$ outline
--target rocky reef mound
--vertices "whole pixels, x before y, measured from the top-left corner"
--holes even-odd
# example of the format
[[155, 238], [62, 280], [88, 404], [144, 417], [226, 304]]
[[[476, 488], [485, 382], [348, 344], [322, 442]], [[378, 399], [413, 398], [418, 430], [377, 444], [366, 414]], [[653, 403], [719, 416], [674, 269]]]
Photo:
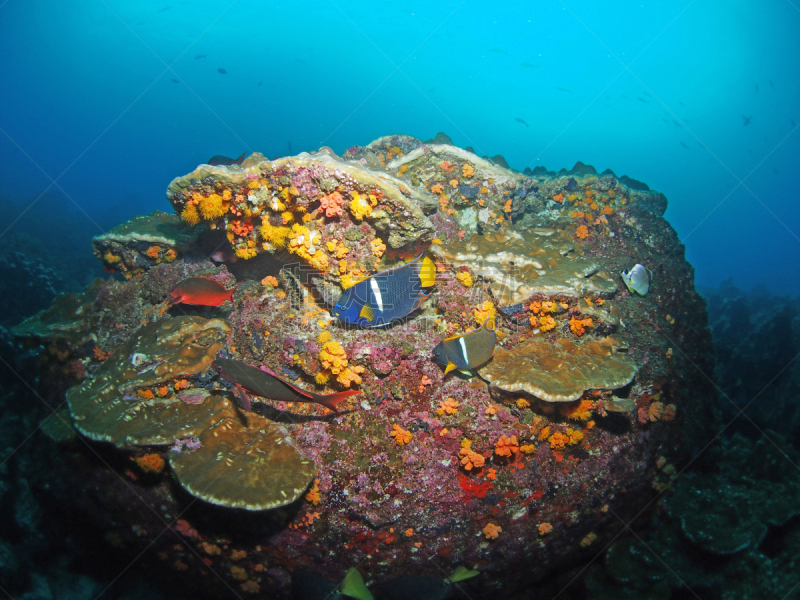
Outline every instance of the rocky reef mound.
[[[34, 451], [46, 453], [50, 473], [30, 473], [30, 487], [42, 498], [103, 524], [115, 545], [202, 596], [288, 597], [292, 577], [305, 572], [335, 582], [354, 566], [375, 590], [403, 576], [418, 582], [466, 567], [481, 574], [461, 583], [471, 598], [530, 597], [552, 573], [598, 554], [632, 517], [652, 507], [666, 484], [664, 462], [682, 464], [714, 418], [710, 380], [714, 368], [705, 310], [678, 238], [663, 216], [667, 201], [661, 194], [584, 166], [570, 172], [519, 173], [447, 143], [425, 143], [407, 136], [388, 136], [336, 156], [329, 148], [271, 161], [256, 153], [237, 166], [202, 166], [170, 183], [166, 194], [175, 214], [140, 217], [95, 240], [95, 255], [125, 278], [98, 280], [79, 295], [57, 297], [51, 307], [12, 330], [18, 344], [39, 348], [53, 401], [41, 429], [53, 440]], [[409, 262], [424, 253], [435, 263], [435, 287], [420, 307], [399, 323], [380, 328], [346, 327], [329, 312], [342, 292], [369, 276]], [[223, 379], [211, 365], [216, 356], [263, 367], [298, 389], [321, 395], [359, 389], [333, 412], [299, 394], [295, 402], [252, 396], [253, 412], [242, 411], [242, 391]], [[493, 321], [498, 343], [493, 360], [469, 373], [444, 371], [431, 354], [440, 341], [462, 335]], [[171, 303], [170, 292], [188, 277], [205, 277], [234, 293], [213, 307]], [[654, 277], [645, 296], [628, 290], [618, 273], [637, 264], [648, 266]]]

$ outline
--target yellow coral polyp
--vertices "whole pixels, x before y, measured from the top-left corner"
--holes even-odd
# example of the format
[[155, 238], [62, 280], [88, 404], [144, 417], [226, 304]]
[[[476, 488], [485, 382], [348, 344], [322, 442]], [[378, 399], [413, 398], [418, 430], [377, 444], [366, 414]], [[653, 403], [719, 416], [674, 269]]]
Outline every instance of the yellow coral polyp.
[[323, 368], [328, 369], [335, 375], [339, 374], [344, 366], [345, 368], [348, 363], [346, 353], [341, 344], [335, 341], [329, 341], [324, 344], [319, 356]]
[[470, 273], [467, 271], [463, 272], [459, 272], [456, 276], [459, 282], [466, 287], [471, 287], [473, 284], [473, 280]]
[[386, 250], [386, 246], [380, 238], [375, 238], [370, 242], [371, 246], [372, 252], [376, 257], [380, 258]]
[[201, 219], [196, 206], [193, 204], [187, 204], [181, 213], [181, 217], [183, 221], [192, 226], [197, 225]]
[[462, 175], [466, 178], [471, 178], [474, 174], [474, 169], [472, 165], [468, 164], [464, 164], [462, 168]]
[[287, 224], [294, 220], [294, 216], [292, 212], [290, 211], [285, 211], [281, 213], [281, 217], [284, 224]]
[[349, 205], [351, 212], [356, 219], [360, 220], [371, 215], [372, 211], [372, 207], [368, 201], [357, 192], [351, 192], [352, 199]]
[[310, 265], [316, 269], [323, 270], [327, 268], [328, 264], [328, 258], [326, 254], [320, 250], [318, 250], [310, 257], [309, 261]]
[[364, 367], [358, 366], [353, 366], [351, 367], [345, 368], [337, 375], [337, 382], [346, 387], [350, 387], [353, 383], [357, 385], [363, 383], [360, 374], [364, 372]]
[[257, 251], [253, 248], [245, 247], [236, 249], [236, 256], [245, 260], [255, 257], [257, 255]]
[[477, 325], [481, 325], [485, 322], [488, 317], [496, 315], [496, 310], [494, 306], [491, 301], [487, 300], [483, 302], [483, 304], [473, 309], [473, 317]]
[[286, 247], [289, 235], [291, 231], [289, 227], [278, 227], [271, 225], [268, 219], [264, 218], [260, 229], [260, 233], [264, 241], [270, 243], [277, 249], [281, 249]]
[[224, 215], [227, 211], [227, 206], [220, 195], [216, 194], [212, 194], [207, 197], [201, 197], [199, 204], [199, 210], [205, 220], [214, 220]]
[[329, 381], [330, 377], [330, 373], [325, 371], [324, 371], [315, 375], [315, 379], [316, 383], [320, 385], [324, 385]]

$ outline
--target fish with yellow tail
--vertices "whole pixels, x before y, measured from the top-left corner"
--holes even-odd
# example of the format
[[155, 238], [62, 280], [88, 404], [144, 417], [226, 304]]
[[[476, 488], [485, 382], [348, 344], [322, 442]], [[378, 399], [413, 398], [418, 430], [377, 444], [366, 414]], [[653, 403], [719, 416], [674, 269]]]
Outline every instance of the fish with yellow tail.
[[345, 324], [370, 328], [386, 326], [403, 319], [416, 310], [433, 291], [435, 283], [436, 266], [430, 258], [420, 254], [416, 259], [404, 265], [375, 274], [346, 289], [330, 312]]
[[497, 339], [495, 328], [495, 317], [491, 314], [479, 328], [460, 336], [447, 338], [439, 343], [433, 350], [436, 361], [445, 366], [445, 375], [456, 368], [464, 373], [469, 374], [489, 361], [493, 356]]

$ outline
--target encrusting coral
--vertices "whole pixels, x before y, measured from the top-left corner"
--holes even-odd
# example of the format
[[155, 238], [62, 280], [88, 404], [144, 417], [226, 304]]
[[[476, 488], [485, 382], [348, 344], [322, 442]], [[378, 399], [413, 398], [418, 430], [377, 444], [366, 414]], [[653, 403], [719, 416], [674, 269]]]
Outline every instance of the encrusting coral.
[[554, 344], [546, 340], [531, 338], [511, 350], [497, 348], [492, 362], [481, 371], [481, 375], [490, 382], [492, 389], [515, 393], [524, 392], [548, 402], [569, 402], [579, 399], [585, 390], [596, 389], [612, 390], [623, 387], [631, 382], [637, 370], [635, 363], [628, 358], [614, 352], [614, 345], [610, 338], [595, 340], [579, 345], [565, 339], [559, 340]]

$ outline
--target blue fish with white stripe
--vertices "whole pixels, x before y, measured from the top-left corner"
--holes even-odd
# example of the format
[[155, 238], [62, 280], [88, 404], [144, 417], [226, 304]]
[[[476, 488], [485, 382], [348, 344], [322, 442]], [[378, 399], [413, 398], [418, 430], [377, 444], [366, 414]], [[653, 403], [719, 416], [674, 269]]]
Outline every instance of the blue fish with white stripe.
[[385, 326], [403, 319], [417, 309], [421, 304], [434, 290], [436, 267], [431, 259], [421, 254], [414, 260], [404, 265], [375, 274], [346, 289], [330, 313], [344, 323], [369, 328]]
[[493, 357], [497, 338], [494, 317], [490, 315], [480, 327], [464, 335], [447, 338], [439, 343], [433, 350], [436, 361], [445, 366], [445, 375], [451, 371], [457, 369], [468, 374], [488, 362]]

